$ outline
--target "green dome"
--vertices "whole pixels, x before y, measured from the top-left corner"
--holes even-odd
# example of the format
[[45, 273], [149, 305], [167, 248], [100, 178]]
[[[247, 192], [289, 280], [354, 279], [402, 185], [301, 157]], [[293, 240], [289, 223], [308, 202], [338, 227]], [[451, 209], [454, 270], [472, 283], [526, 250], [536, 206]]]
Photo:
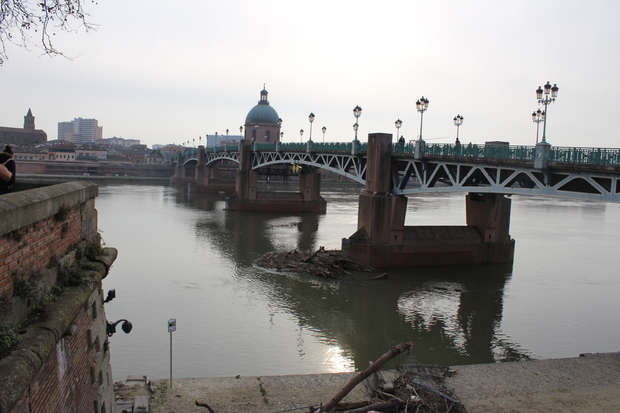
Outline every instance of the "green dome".
[[256, 106], [253, 107], [248, 113], [246, 117], [245, 124], [253, 124], [255, 123], [264, 124], [268, 123], [273, 124], [278, 124], [279, 117], [275, 109], [270, 106], [267, 97], [268, 92], [264, 89], [261, 92], [261, 98]]

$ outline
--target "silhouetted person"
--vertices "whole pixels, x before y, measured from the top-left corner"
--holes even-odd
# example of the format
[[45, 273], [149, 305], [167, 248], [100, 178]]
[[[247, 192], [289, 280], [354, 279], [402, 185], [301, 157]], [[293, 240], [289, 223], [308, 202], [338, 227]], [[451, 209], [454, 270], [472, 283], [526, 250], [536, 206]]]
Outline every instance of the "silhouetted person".
[[0, 152], [0, 164], [3, 164], [12, 174], [11, 178], [7, 181], [0, 179], [0, 194], [5, 194], [11, 192], [14, 187], [15, 181], [16, 167], [14, 159], [13, 161], [14, 154], [11, 146], [7, 145], [4, 152]]

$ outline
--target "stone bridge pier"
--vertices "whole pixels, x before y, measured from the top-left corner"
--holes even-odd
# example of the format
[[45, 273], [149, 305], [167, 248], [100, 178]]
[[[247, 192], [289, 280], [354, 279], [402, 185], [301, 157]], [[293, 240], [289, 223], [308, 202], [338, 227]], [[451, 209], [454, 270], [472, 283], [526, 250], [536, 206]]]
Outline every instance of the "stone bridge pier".
[[299, 176], [299, 192], [258, 192], [258, 173], [251, 169], [251, 161], [250, 140], [243, 140], [239, 146], [240, 154], [240, 161], [236, 176], [235, 193], [227, 199], [226, 208], [230, 210], [245, 211], [264, 211], [297, 213], [302, 212], [326, 212], [326, 201], [320, 196], [320, 173], [313, 171], [302, 171]]
[[196, 182], [195, 172], [194, 168], [189, 168], [183, 165], [182, 153], [176, 153], [176, 162], [175, 166], [174, 173], [170, 180], [171, 184], [181, 184], [192, 183]]
[[369, 134], [365, 189], [359, 197], [358, 222], [358, 230], [350, 237], [342, 240], [342, 251], [352, 259], [377, 268], [394, 267], [461, 265], [492, 263], [512, 263], [514, 252], [514, 243], [509, 234], [510, 212], [510, 199], [502, 195], [469, 193], [466, 198], [466, 226], [405, 226], [407, 199], [404, 195], [392, 195], [392, 167], [391, 152], [392, 134]]

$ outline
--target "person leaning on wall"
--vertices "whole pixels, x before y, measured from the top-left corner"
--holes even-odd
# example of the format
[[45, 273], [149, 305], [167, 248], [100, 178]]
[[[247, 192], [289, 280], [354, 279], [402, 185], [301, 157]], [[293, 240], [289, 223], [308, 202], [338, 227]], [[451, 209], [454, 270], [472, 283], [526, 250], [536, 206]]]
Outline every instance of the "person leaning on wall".
[[14, 156], [12, 148], [10, 145], [6, 145], [4, 152], [0, 152], [0, 169], [3, 165], [8, 172], [4, 171], [0, 171], [0, 195], [8, 193], [12, 191], [14, 187], [15, 183], [16, 165], [13, 159]]

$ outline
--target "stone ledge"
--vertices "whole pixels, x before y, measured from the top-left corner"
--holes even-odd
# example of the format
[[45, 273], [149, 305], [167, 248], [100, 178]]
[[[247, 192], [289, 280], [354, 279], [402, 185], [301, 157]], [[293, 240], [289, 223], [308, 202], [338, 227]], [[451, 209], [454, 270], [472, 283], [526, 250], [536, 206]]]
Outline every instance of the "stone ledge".
[[6, 194], [0, 197], [0, 214], [3, 218], [0, 222], [0, 234], [6, 234], [54, 215], [58, 212], [63, 204], [69, 208], [83, 203], [90, 199], [94, 199], [98, 194], [98, 186], [91, 182], [85, 181], [79, 182], [75, 181], [39, 188]]

